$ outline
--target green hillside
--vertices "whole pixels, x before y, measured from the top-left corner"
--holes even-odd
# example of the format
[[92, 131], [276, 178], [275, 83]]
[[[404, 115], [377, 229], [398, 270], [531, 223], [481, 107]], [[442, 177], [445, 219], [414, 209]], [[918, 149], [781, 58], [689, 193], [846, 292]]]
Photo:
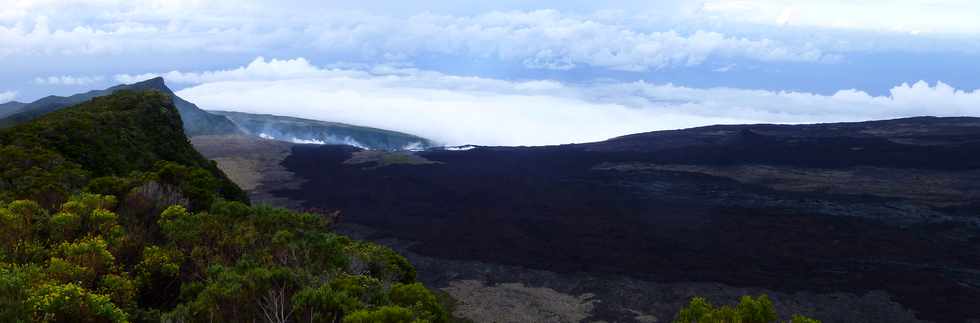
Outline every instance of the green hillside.
[[444, 322], [448, 315], [434, 295], [415, 281], [415, 270], [404, 258], [387, 248], [334, 234], [330, 228], [337, 214], [310, 214], [260, 206], [250, 206], [243, 192], [188, 144], [179, 113], [168, 95], [154, 91], [141, 92], [121, 91], [52, 113], [18, 126], [0, 131], [0, 322]]
[[[188, 142], [184, 134], [180, 116], [167, 95], [153, 91], [142, 92], [122, 91], [113, 95], [100, 97], [74, 107], [49, 113], [33, 121], [0, 131], [0, 143], [4, 152], [2, 162], [6, 164], [0, 178], [0, 196], [7, 195], [19, 198], [38, 198], [27, 193], [55, 185], [64, 193], [74, 192], [88, 179], [107, 176], [127, 176], [134, 172], [148, 170], [160, 161], [169, 161], [181, 165], [204, 169], [219, 180], [220, 194], [225, 199], [243, 201], [247, 199], [243, 191], [238, 188], [211, 162], [203, 158]], [[37, 182], [29, 181], [36, 178]]]

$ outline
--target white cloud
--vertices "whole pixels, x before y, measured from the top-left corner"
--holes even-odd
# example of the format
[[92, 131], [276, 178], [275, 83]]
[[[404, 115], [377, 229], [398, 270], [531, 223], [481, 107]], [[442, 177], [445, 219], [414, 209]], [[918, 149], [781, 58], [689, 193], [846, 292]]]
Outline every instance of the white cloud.
[[771, 91], [723, 88], [698, 89], [671, 85], [659, 85], [642, 82], [611, 84], [597, 86], [591, 89], [618, 102], [639, 108], [664, 104], [676, 110], [695, 115], [708, 115], [724, 118], [742, 118], [759, 122], [786, 123], [801, 123], [873, 120], [927, 115], [940, 116], [980, 116], [980, 89], [969, 91], [958, 90], [942, 82], [931, 85], [922, 80], [911, 84], [903, 84], [893, 87], [887, 96], [874, 96], [862, 91], [851, 89], [838, 91], [830, 96], [801, 92]]
[[54, 85], [77, 86], [88, 85], [102, 82], [105, 78], [102, 76], [50, 76], [48, 77], [38, 77], [34, 79], [34, 84], [41, 85]]
[[765, 38], [754, 39], [730, 36], [716, 32], [697, 30], [686, 34], [669, 29], [662, 31], [641, 31], [624, 24], [565, 14], [550, 10], [525, 12], [493, 12], [471, 17], [420, 15], [404, 19], [372, 17], [369, 24], [357, 20], [334, 22], [329, 27], [318, 31], [315, 44], [326, 50], [358, 51], [366, 55], [396, 54], [409, 57], [436, 54], [494, 58], [519, 61], [531, 68], [568, 69], [581, 65], [631, 71], [642, 71], [667, 67], [699, 65], [710, 57], [737, 58], [764, 61], [790, 61], [817, 62], [837, 58], [810, 46], [794, 47]]
[[536, 145], [594, 141], [632, 133], [724, 123], [747, 123], [758, 122], [797, 123], [864, 120], [926, 115], [953, 116], [980, 115], [980, 91], [961, 91], [941, 82], [932, 85], [922, 82], [897, 86], [886, 96], [873, 96], [858, 90], [842, 90], [832, 95], [723, 88], [698, 89], [666, 84], [651, 84], [646, 82], [570, 84], [547, 80], [513, 81], [448, 75], [429, 71], [381, 66], [370, 69], [321, 69], [302, 59], [280, 61], [259, 59], [240, 69], [213, 72], [176, 74], [203, 83], [177, 92], [183, 97], [205, 108], [256, 113], [267, 113], [363, 125], [413, 133], [453, 145], [471, 144], [492, 145]]
[[[714, 0], [699, 2], [673, 0], [649, 2], [623, 1], [598, 4], [573, 2], [533, 3], [522, 1], [501, 1], [478, 5], [435, 0], [409, 4], [391, 1], [359, 1], [353, 2], [285, 0], [281, 1], [111, 0], [14, 0], [0, 10], [0, 58], [23, 56], [38, 62], [83, 56], [107, 56], [129, 62], [182, 55], [203, 60], [233, 54], [237, 57], [265, 55], [318, 57], [375, 64], [392, 62], [500, 60], [529, 68], [561, 71], [585, 68], [633, 71], [650, 71], [714, 64], [786, 62], [839, 62], [851, 53], [872, 51], [957, 52], [980, 53], [980, 32], [980, 21], [974, 17], [980, 6], [973, 1], [957, 0], [927, 2], [906, 0], [890, 1]], [[449, 7], [478, 7], [465, 13], [437, 9]], [[374, 9], [409, 7], [403, 11]], [[937, 36], [933, 33], [955, 34], [961, 37]], [[555, 6], [562, 10], [536, 10]]]
[[241, 80], [270, 80], [304, 78], [313, 77], [328, 74], [345, 73], [341, 70], [321, 69], [311, 64], [304, 58], [299, 58], [287, 60], [272, 59], [267, 61], [264, 57], [258, 57], [246, 66], [228, 70], [210, 71], [197, 73], [193, 72], [186, 73], [178, 71], [172, 71], [164, 73], [150, 73], [135, 75], [123, 74], [117, 75], [113, 78], [120, 83], [133, 83], [156, 77], [164, 77], [168, 83], [185, 84], [197, 84], [211, 82]]
[[731, 64], [723, 66], [714, 69], [711, 71], [715, 72], [722, 73], [728, 72], [736, 68], [737, 65], [735, 64]]
[[442, 89], [422, 87], [399, 86], [400, 80], [391, 80], [388, 76], [359, 79], [310, 79], [267, 81], [238, 81], [210, 83], [183, 90], [178, 94], [206, 108], [258, 113], [271, 113], [363, 125], [402, 131], [423, 136], [452, 145], [471, 143], [489, 145], [535, 145], [593, 141], [628, 133], [661, 128], [731, 121], [718, 118], [698, 117], [634, 109], [620, 105], [595, 103], [574, 98], [526, 93], [504, 93]]
[[10, 91], [3, 91], [5, 92], [0, 92], [0, 103], [5, 103], [11, 101], [12, 101], [16, 98], [17, 94], [16, 92]]
[[[609, 19], [603, 12], [581, 15], [550, 10], [489, 12], [475, 15], [454, 16], [423, 13], [403, 17], [349, 12], [307, 13], [296, 7], [291, 13], [256, 5], [251, 10], [239, 9], [221, 2], [208, 6], [193, 2], [153, 2], [144, 8], [117, 1], [102, 1], [101, 5], [81, 6], [76, 2], [27, 1], [27, 15], [5, 14], [17, 18], [6, 24], [0, 22], [0, 57], [14, 55], [136, 55], [143, 53], [259, 53], [271, 49], [302, 50], [372, 61], [408, 60], [434, 55], [497, 59], [522, 63], [528, 68], [566, 70], [579, 66], [590, 66], [618, 70], [641, 71], [669, 67], [698, 65], [712, 57], [745, 59], [761, 61], [816, 62], [836, 59], [838, 55], [826, 53], [808, 44], [787, 44], [764, 37], [737, 37], [714, 31], [702, 30], [677, 31], [669, 26], [656, 30], [648, 30]], [[88, 7], [106, 8], [105, 12], [94, 11]], [[83, 16], [75, 11], [89, 12], [90, 16]]]
[[980, 20], [976, 19], [980, 8], [980, 2], [969, 0], [951, 0], [933, 1], [911, 0], [864, 0], [860, 1], [840, 0], [713, 0], [704, 2], [702, 8], [705, 12], [730, 20], [764, 24], [807, 26], [838, 29], [854, 29], [886, 32], [964, 34], [980, 34]]
[[46, 16], [37, 16], [30, 20], [20, 21], [12, 25], [0, 25], [0, 57], [15, 55], [40, 56], [110, 55], [152, 53], [192, 53], [204, 51], [215, 53], [239, 52], [273, 47], [275, 39], [281, 35], [275, 32], [252, 34], [248, 28], [238, 25], [208, 28], [209, 26], [183, 23], [175, 21], [164, 24], [151, 21], [141, 22], [115, 21], [103, 24], [67, 26], [63, 28], [56, 28], [49, 25], [53, 19]]

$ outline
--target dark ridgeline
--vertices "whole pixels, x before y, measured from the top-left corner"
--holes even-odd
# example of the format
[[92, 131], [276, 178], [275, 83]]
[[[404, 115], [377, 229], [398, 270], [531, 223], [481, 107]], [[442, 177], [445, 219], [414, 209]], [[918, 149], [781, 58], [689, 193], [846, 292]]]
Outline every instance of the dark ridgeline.
[[378, 166], [345, 163], [358, 149], [338, 146], [297, 146], [283, 164], [307, 182], [299, 189], [278, 191], [280, 195], [307, 202], [307, 207], [330, 207], [344, 210], [345, 221], [365, 225], [385, 235], [420, 242], [412, 249], [427, 256], [484, 261], [557, 271], [621, 274], [664, 282], [706, 281], [787, 291], [850, 292], [886, 291], [924, 320], [957, 322], [980, 317], [980, 213], [980, 118], [913, 118], [877, 122], [791, 126], [767, 125], [719, 126], [632, 135], [592, 144], [524, 148], [483, 147], [465, 151], [429, 150], [418, 155], [438, 163]]
[[13, 113], [4, 114], [0, 108], [0, 127], [8, 127], [30, 121], [46, 114], [88, 101], [94, 98], [109, 95], [122, 90], [141, 91], [150, 90], [159, 91], [170, 97], [182, 117], [184, 129], [188, 136], [240, 133], [237, 127], [227, 118], [209, 113], [199, 108], [195, 105], [175, 95], [173, 91], [166, 86], [163, 78], [158, 77], [137, 83], [116, 86], [103, 90], [92, 91], [67, 97], [55, 96], [48, 96], [33, 102], [25, 104], [19, 107], [10, 107], [17, 109]]
[[15, 101], [0, 104], [0, 119], [5, 118], [6, 116], [20, 112], [23, 107], [28, 104]]
[[110, 95], [122, 90], [141, 91], [158, 91], [170, 97], [182, 119], [184, 130], [188, 136], [245, 134], [287, 141], [323, 142], [329, 144], [345, 144], [359, 146], [370, 149], [395, 150], [418, 150], [432, 147], [437, 144], [428, 139], [409, 134], [381, 129], [323, 121], [268, 115], [218, 111], [205, 111], [176, 95], [165, 83], [163, 78], [158, 77], [137, 83], [116, 86], [103, 90], [97, 90], [65, 97], [57, 96], [49, 96], [30, 103], [11, 102], [0, 104], [0, 128], [10, 127], [30, 121], [42, 116], [95, 98]]

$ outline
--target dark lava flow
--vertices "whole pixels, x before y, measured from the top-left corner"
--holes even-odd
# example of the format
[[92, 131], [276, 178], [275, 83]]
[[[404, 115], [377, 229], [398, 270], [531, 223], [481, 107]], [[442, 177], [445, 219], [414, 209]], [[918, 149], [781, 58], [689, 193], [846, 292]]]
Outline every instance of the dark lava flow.
[[[647, 151], [608, 149], [594, 145], [523, 148], [479, 148], [467, 151], [428, 151], [420, 154], [438, 164], [371, 167], [343, 164], [358, 149], [342, 146], [297, 146], [283, 164], [307, 182], [298, 190], [280, 191], [276, 193], [305, 203], [309, 206], [343, 210], [345, 221], [366, 225], [386, 235], [419, 242], [412, 250], [427, 256], [492, 262], [562, 272], [614, 273], [663, 282], [706, 281], [787, 291], [844, 292], [888, 291], [923, 319], [941, 322], [958, 322], [980, 317], [980, 236], [976, 227], [949, 222], [898, 225], [861, 217], [829, 215], [821, 210], [780, 206], [790, 204], [808, 205], [807, 201], [830, 201], [854, 210], [895, 200], [871, 196], [838, 196], [828, 193], [791, 193], [701, 174], [664, 171], [623, 172], [595, 170], [597, 164], [617, 162], [678, 163], [716, 165], [747, 163], [831, 168], [864, 165], [953, 170], [974, 169], [980, 166], [980, 151], [974, 141], [958, 137], [944, 140], [966, 140], [966, 144], [950, 146], [905, 145], [873, 138], [790, 138], [761, 135], [750, 130], [736, 129], [732, 134], [690, 145]], [[977, 214], [975, 203], [966, 214]]]

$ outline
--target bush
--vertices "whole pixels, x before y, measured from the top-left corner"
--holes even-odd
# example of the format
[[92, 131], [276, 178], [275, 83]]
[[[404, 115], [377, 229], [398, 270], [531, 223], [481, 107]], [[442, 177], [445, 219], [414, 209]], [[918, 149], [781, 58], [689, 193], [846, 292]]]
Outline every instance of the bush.
[[372, 310], [362, 310], [352, 313], [342, 321], [345, 323], [400, 323], [425, 322], [421, 320], [416, 320], [412, 312], [408, 309], [396, 306], [385, 306], [380, 308]]
[[[675, 319], [674, 323], [773, 323], [778, 322], [778, 316], [770, 299], [765, 295], [760, 295], [756, 297], [748, 296], [741, 297], [739, 303], [734, 307], [727, 305], [716, 307], [702, 297], [693, 297], [688, 305], [680, 310]], [[790, 323], [819, 323], [820, 321], [802, 316], [797, 314], [792, 317]]]
[[73, 283], [66, 284], [43, 285], [28, 299], [28, 303], [33, 313], [32, 320], [36, 322], [104, 322], [121, 323], [128, 322], [127, 314], [113, 303], [108, 296], [93, 293]]

